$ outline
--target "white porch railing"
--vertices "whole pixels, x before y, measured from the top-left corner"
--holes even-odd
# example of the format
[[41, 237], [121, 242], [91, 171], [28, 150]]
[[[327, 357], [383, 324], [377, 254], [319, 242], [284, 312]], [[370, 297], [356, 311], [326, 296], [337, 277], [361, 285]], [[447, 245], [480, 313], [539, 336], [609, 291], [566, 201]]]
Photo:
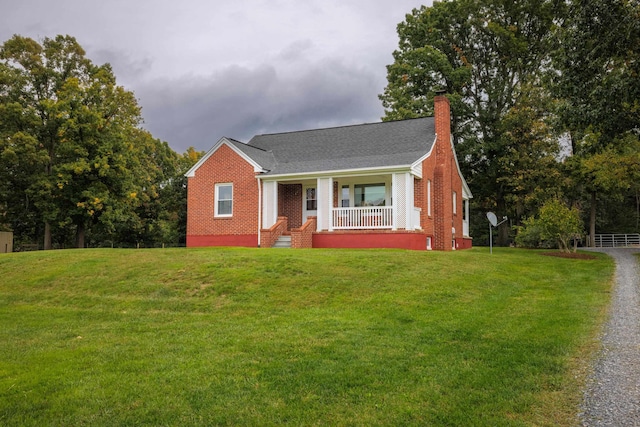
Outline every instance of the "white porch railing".
[[358, 207], [332, 208], [332, 221], [333, 229], [389, 229], [393, 228], [393, 210], [391, 206], [379, 206], [375, 207]]
[[469, 236], [469, 222], [466, 220], [464, 220], [463, 223], [463, 236]]

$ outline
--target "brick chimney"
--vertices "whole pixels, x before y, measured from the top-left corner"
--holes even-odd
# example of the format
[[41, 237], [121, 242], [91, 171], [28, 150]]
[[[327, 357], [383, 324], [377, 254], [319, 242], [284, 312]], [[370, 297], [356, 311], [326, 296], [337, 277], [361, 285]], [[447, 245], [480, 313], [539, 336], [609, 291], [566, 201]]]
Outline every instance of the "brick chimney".
[[437, 136], [435, 149], [436, 163], [434, 175], [434, 250], [452, 250], [453, 231], [453, 208], [452, 167], [453, 154], [451, 148], [451, 119], [450, 102], [444, 95], [439, 93], [434, 97], [434, 111], [435, 131]]

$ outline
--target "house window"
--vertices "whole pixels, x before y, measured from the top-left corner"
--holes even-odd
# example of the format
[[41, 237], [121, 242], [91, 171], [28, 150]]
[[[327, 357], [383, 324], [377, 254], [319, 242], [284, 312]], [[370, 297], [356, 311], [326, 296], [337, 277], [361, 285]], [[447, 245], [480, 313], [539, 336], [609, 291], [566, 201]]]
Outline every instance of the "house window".
[[452, 197], [453, 197], [452, 203], [453, 201], [453, 214], [456, 215], [457, 213], [457, 194], [454, 190]]
[[427, 215], [431, 217], [431, 180], [427, 180]]
[[342, 186], [341, 201], [341, 207], [349, 207], [349, 185], [344, 185], [346, 186]]
[[313, 211], [317, 210], [317, 201], [316, 188], [307, 188], [306, 191], [306, 210], [309, 211]]
[[385, 183], [380, 184], [359, 184], [354, 186], [354, 206], [358, 207], [369, 206], [385, 206]]
[[215, 217], [231, 217], [233, 210], [233, 184], [229, 183], [222, 184], [215, 184]]

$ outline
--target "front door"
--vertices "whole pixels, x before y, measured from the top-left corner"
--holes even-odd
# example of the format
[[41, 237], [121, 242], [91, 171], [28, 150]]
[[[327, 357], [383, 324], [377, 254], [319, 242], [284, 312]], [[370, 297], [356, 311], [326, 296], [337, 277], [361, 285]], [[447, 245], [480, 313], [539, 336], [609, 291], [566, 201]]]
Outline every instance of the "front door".
[[307, 220], [308, 216], [317, 216], [317, 191], [316, 186], [304, 186], [303, 211], [303, 225]]

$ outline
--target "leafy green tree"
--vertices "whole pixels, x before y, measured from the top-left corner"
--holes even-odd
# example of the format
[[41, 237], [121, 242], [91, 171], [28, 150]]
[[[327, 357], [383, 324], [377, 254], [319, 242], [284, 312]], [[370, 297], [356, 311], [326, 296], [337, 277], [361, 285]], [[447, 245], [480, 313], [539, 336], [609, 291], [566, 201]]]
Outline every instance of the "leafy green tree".
[[545, 204], [541, 209], [539, 215], [539, 224], [542, 231], [541, 237], [546, 240], [555, 240], [558, 244], [560, 249], [566, 252], [570, 251], [570, 240], [579, 238], [583, 229], [583, 224], [581, 219], [579, 209], [567, 207], [564, 203], [557, 199], [553, 199]]
[[[66, 117], [58, 94], [63, 88], [68, 79], [78, 79], [89, 72], [89, 63], [83, 59], [83, 53], [73, 39], [60, 37], [55, 40], [46, 39], [42, 46], [31, 39], [15, 36], [3, 44], [0, 50], [1, 70], [2, 76], [0, 78], [4, 120], [11, 118], [10, 126], [4, 128], [5, 137], [10, 143], [5, 148], [3, 159], [6, 163], [5, 168], [23, 171], [18, 159], [14, 157], [11, 163], [11, 153], [21, 154], [28, 150], [28, 143], [34, 143], [42, 169], [28, 180], [28, 187], [25, 193], [31, 199], [36, 212], [36, 216], [44, 220], [45, 248], [51, 248], [51, 222], [55, 221], [58, 214], [54, 193], [55, 185], [53, 167], [56, 161], [58, 147], [60, 139], [59, 130]], [[29, 138], [18, 138], [21, 134]]]
[[558, 185], [562, 180], [562, 173], [560, 168], [558, 136], [554, 134], [548, 115], [552, 101], [542, 88], [524, 87], [519, 101], [503, 117], [500, 123], [498, 140], [502, 150], [496, 154], [496, 163], [501, 172], [496, 181], [498, 188], [504, 195], [506, 205], [510, 207], [511, 218], [517, 224], [527, 216], [538, 211], [545, 202], [557, 196], [560, 190]]
[[[525, 166], [524, 154], [533, 148], [531, 141], [527, 147], [520, 148], [510, 135], [505, 137], [506, 121], [516, 121], [518, 126], [539, 124], [541, 117], [537, 110], [535, 119], [525, 119], [523, 111], [538, 102], [531, 99], [538, 93], [529, 89], [540, 84], [544, 72], [550, 65], [550, 56], [553, 46], [552, 29], [561, 20], [565, 3], [560, 0], [532, 0], [506, 1], [453, 0], [434, 3], [432, 7], [415, 8], [398, 27], [399, 47], [394, 53], [394, 63], [388, 66], [388, 84], [380, 98], [386, 110], [385, 120], [419, 117], [432, 114], [434, 93], [440, 89], [446, 90], [452, 104], [454, 135], [459, 155], [465, 160], [461, 165], [473, 191], [476, 207], [486, 210], [494, 210], [499, 214], [513, 216], [520, 213], [507, 205], [511, 188], [519, 184], [509, 183], [516, 163], [518, 168]], [[554, 141], [541, 133], [548, 128], [537, 128], [532, 130], [545, 146], [544, 155], [548, 157], [555, 151], [546, 147]], [[508, 231], [506, 226], [501, 228], [499, 241], [505, 244]], [[521, 129], [517, 133], [527, 134], [527, 129]], [[528, 172], [520, 176], [534, 177]], [[515, 155], [513, 159], [505, 158], [510, 154]], [[526, 167], [536, 167], [532, 162]]]
[[176, 231], [179, 244], [186, 244], [187, 197], [187, 178], [183, 175], [206, 153], [203, 151], [196, 151], [193, 147], [189, 147], [186, 152], [179, 156], [175, 175], [163, 189], [162, 198], [165, 204], [165, 211], [170, 217], [171, 223], [176, 225]]
[[[640, 230], [640, 138], [632, 133], [628, 133], [617, 138], [608, 146], [598, 153], [580, 159], [580, 171], [586, 176], [582, 179], [589, 183], [591, 187], [610, 198], [615, 198], [619, 203], [623, 203], [627, 195], [631, 195], [635, 202], [635, 231]], [[593, 214], [596, 209], [592, 209]]]
[[589, 225], [590, 235], [594, 236], [596, 229], [596, 210], [598, 198], [610, 197], [612, 191], [619, 192], [619, 197], [624, 198], [625, 192], [636, 191], [626, 184], [619, 185], [606, 178], [600, 163], [606, 161], [605, 169], [614, 168], [621, 183], [628, 183], [634, 176], [632, 164], [627, 161], [627, 153], [637, 141], [640, 117], [640, 4], [637, 0], [573, 0], [568, 18], [558, 33], [561, 42], [554, 58], [554, 66], [558, 71], [555, 76], [553, 90], [559, 98], [557, 113], [562, 127], [570, 137], [572, 153], [575, 157], [570, 164], [577, 187], [587, 194], [590, 206]]
[[538, 247], [544, 245], [544, 241], [553, 241], [563, 252], [570, 252], [570, 244], [573, 239], [574, 243], [574, 253], [577, 246], [576, 244], [582, 233], [583, 225], [579, 211], [576, 207], [570, 208], [564, 203], [558, 199], [550, 199], [540, 210], [538, 218], [531, 217], [524, 221], [524, 226], [518, 228], [518, 234], [515, 240], [519, 246], [530, 247]]
[[25, 225], [24, 230], [44, 234], [44, 248], [52, 248], [52, 235], [62, 236], [62, 241], [73, 229], [76, 247], [85, 247], [85, 236], [88, 230], [112, 235], [129, 226], [129, 233], [142, 227], [138, 208], [158, 196], [158, 189], [175, 172], [176, 155], [166, 144], [154, 139], [139, 127], [141, 120], [140, 109], [133, 94], [117, 84], [111, 67], [107, 64], [100, 66], [94, 65], [74, 38], [69, 36], [46, 37], [40, 44], [29, 38], [14, 36], [0, 47], [0, 160], [5, 181], [0, 190], [0, 206], [4, 205], [13, 222], [19, 223], [23, 217], [45, 225], [41, 226]]
[[[39, 148], [39, 144], [36, 138], [22, 131], [9, 130], [11, 123], [0, 118], [0, 213], [1, 221], [15, 232], [17, 243], [22, 243], [19, 236], [31, 236], [37, 232], [40, 221], [34, 203], [40, 190], [40, 185], [45, 182], [45, 167], [48, 158]], [[7, 117], [5, 105], [0, 104], [0, 117]]]

